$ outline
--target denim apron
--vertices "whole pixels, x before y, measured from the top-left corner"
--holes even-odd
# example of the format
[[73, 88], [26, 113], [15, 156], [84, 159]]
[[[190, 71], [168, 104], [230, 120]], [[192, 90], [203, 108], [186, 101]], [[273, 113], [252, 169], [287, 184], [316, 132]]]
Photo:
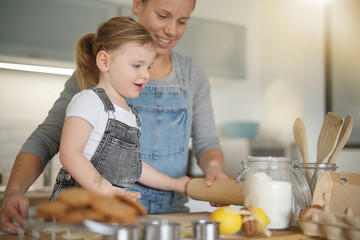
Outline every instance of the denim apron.
[[[128, 103], [133, 104], [138, 110], [143, 121], [141, 131], [142, 132], [140, 140], [142, 160], [146, 162], [157, 170], [171, 177], [176, 178], [186, 175], [186, 172], [191, 125], [191, 121], [190, 106], [187, 91], [185, 85], [184, 68], [181, 57], [174, 52], [170, 52], [173, 66], [175, 68], [178, 84], [174, 86], [145, 86], [138, 97], [134, 99], [127, 99]], [[141, 199], [137, 200], [144, 205], [150, 214], [185, 212], [190, 211], [184, 205], [188, 198], [183, 194], [170, 191], [164, 191], [147, 187], [136, 182], [130, 191], [141, 192]]]
[[[140, 130], [137, 128], [129, 126], [120, 121], [116, 120], [114, 116], [115, 108], [103, 89], [99, 88], [93, 88], [93, 90], [103, 102], [105, 109], [109, 116], [104, 134], [95, 153], [90, 161], [101, 175], [110, 182], [114, 186], [121, 188], [127, 191], [140, 177], [142, 168], [139, 139], [140, 137]], [[65, 168], [61, 168], [57, 176], [53, 192], [50, 200], [56, 200], [61, 190], [71, 187], [79, 187], [80, 185], [70, 175]], [[135, 114], [137, 124], [140, 128], [141, 123], [139, 114], [133, 105], [129, 104], [131, 111]]]

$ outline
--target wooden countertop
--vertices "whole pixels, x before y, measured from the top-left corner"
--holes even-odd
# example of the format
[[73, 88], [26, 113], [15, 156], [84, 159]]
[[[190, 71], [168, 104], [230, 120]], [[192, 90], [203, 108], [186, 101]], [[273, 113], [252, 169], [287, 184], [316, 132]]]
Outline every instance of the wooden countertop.
[[[42, 203], [48, 202], [51, 195], [51, 192], [39, 191], [29, 191], [24, 195], [28, 198], [30, 206], [38, 205]], [[3, 200], [4, 194], [3, 192], [0, 192], [0, 207], [1, 205]]]
[[38, 240], [37, 238], [33, 238], [33, 237], [26, 235], [22, 236], [18, 235], [0, 235], [0, 240]]
[[[219, 238], [222, 240], [240, 240], [244, 239], [263, 240], [295, 240], [320, 239], [314, 237], [303, 235], [298, 227], [291, 227], [290, 229], [282, 230], [271, 230], [272, 234], [271, 238], [260, 235], [249, 238], [245, 236], [245, 233], [240, 231], [239, 233], [229, 236], [230, 237], [222, 236]], [[209, 220], [210, 212], [194, 212], [192, 213], [181, 213], [173, 214], [151, 215], [145, 216], [146, 219], [153, 220], [158, 220], [167, 219], [168, 221], [180, 223], [181, 227], [181, 234], [187, 233], [191, 235], [192, 231], [191, 223], [200, 220], [204, 219], [205, 220]], [[191, 238], [181, 238], [184, 239], [192, 239]], [[190, 228], [186, 229], [186, 227], [187, 226]]]
[[[192, 230], [192, 222], [194, 222], [203, 219], [208, 221], [210, 214], [209, 212], [195, 212], [193, 213], [185, 213], [169, 214], [153, 215], [149, 215], [142, 217], [141, 221], [161, 220], [165, 219], [172, 222], [176, 222], [180, 224], [181, 234], [181, 239], [186, 240], [191, 240]], [[252, 237], [249, 239], [260, 240], [297, 240], [316, 239], [320, 239], [302, 234], [298, 227], [293, 227], [285, 230], [272, 230], [272, 236], [268, 238], [261, 235]], [[41, 240], [57, 240], [58, 238], [52, 238], [50, 233], [42, 232], [38, 229], [44, 229], [44, 223], [39, 223], [41, 224], [33, 225], [33, 231], [28, 231], [27, 234], [29, 234], [24, 236], [12, 235], [0, 235], [0, 240]], [[248, 239], [242, 231], [238, 233], [229, 237], [221, 236], [220, 240], [237, 240]], [[30, 235], [39, 236], [37, 237], [33, 237]], [[59, 239], [63, 239], [60, 235]]]

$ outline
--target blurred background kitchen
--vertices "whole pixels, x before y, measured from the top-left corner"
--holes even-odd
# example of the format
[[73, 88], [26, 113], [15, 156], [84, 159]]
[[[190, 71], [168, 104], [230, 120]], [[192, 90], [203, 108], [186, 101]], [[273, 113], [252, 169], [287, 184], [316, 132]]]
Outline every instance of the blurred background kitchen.
[[[226, 159], [225, 170], [229, 175], [235, 175], [241, 168], [241, 161], [250, 155], [275, 156], [285, 155], [295, 159], [301, 159], [294, 142], [292, 127], [297, 116], [304, 120], [307, 130], [310, 160], [315, 162], [317, 140], [326, 111], [333, 111], [343, 117], [350, 113], [354, 118], [354, 127], [351, 146], [344, 149], [338, 157], [338, 171], [360, 172], [359, 124], [360, 114], [360, 1], [356, 0], [197, 0], [193, 16], [192, 30], [188, 31], [180, 45], [179, 52], [200, 48], [194, 57], [202, 63], [208, 72], [212, 90], [212, 98], [216, 122], [220, 133]], [[122, 14], [130, 15], [132, 0], [0, 0], [0, 84], [2, 90], [0, 96], [0, 160], [1, 186], [5, 187], [15, 157], [23, 142], [44, 118], [61, 91], [65, 82], [74, 69], [72, 54], [77, 38], [88, 32], [95, 32], [97, 25], [113, 16]], [[60, 165], [57, 155], [48, 168], [47, 175], [39, 178], [32, 188], [53, 184]], [[258, 124], [254, 136], [250, 133], [234, 135], [234, 131], [226, 132], [229, 122], [248, 122]], [[60, 73], [50, 73], [47, 68], [43, 74], [35, 70], [25, 71], [12, 69], [4, 63], [14, 63], [62, 68]], [[201, 173], [193, 161], [188, 171], [196, 177]]]

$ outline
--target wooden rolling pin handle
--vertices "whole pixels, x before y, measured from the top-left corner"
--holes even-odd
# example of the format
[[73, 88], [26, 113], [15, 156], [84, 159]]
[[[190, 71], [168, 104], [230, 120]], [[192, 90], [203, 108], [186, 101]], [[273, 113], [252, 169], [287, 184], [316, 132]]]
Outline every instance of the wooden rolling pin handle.
[[190, 180], [187, 186], [187, 193], [189, 197], [195, 200], [219, 203], [227, 205], [237, 205], [244, 206], [244, 182], [242, 181], [237, 182], [236, 180], [224, 180], [216, 179], [210, 187], [205, 184], [205, 178], [195, 178]]

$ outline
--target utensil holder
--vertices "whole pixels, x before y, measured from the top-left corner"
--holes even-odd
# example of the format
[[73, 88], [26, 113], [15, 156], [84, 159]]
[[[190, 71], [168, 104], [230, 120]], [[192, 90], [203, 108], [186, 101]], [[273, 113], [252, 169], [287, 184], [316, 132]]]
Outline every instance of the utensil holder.
[[120, 226], [116, 228], [115, 229], [115, 240], [137, 240], [139, 239], [138, 228], [137, 226]]
[[180, 225], [177, 223], [170, 222], [166, 221], [161, 221], [155, 220], [144, 225], [143, 234], [143, 240], [180, 240]]
[[316, 185], [319, 179], [321, 174], [326, 171], [336, 171], [337, 167], [336, 163], [297, 163], [297, 167], [299, 168], [300, 172], [304, 174], [304, 177], [307, 170], [311, 174], [311, 178], [312, 179], [308, 180], [309, 188], [310, 186], [311, 195], [313, 195]]
[[194, 240], [219, 240], [219, 223], [214, 221], [211, 221], [201, 220], [193, 223], [193, 234]]

